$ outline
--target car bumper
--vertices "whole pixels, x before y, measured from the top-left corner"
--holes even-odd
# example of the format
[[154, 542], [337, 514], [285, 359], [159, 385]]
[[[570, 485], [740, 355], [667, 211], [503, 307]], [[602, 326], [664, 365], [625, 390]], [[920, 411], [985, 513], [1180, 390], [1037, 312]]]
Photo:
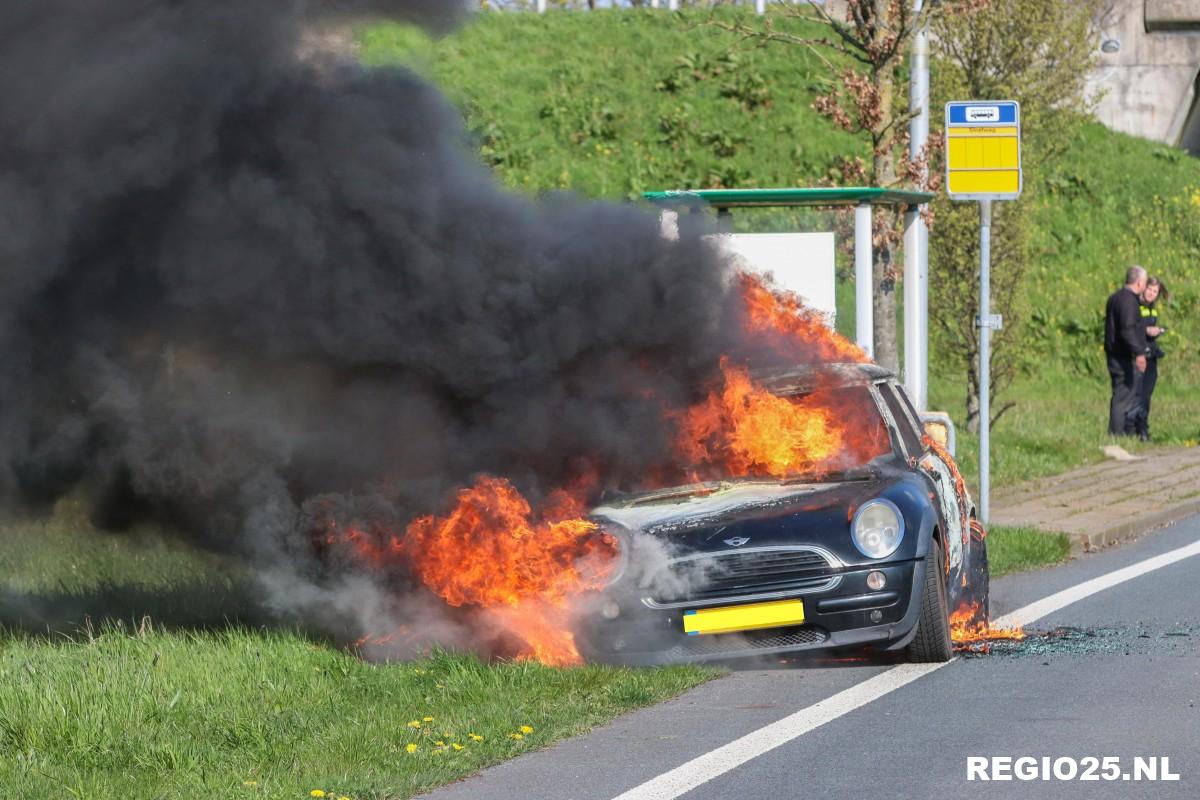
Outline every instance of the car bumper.
[[[790, 595], [804, 600], [804, 624], [727, 634], [689, 635], [683, 632], [683, 615], [687, 608], [652, 609], [633, 599], [620, 603], [621, 614], [611, 621], [597, 616], [577, 631], [576, 640], [582, 654], [589, 660], [632, 665], [645, 665], [734, 659], [869, 645], [882, 650], [903, 648], [915, 632], [926, 565], [924, 558], [910, 561], [854, 567], [841, 573], [842, 579], [835, 587], [823, 591]], [[887, 577], [885, 588], [872, 592], [865, 583], [868, 572], [880, 569]], [[728, 605], [741, 605], [741, 601], [732, 598]]]

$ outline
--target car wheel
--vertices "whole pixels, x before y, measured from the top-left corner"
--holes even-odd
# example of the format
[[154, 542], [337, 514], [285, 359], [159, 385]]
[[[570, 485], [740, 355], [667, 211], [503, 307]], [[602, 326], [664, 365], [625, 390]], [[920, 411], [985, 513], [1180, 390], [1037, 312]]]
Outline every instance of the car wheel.
[[943, 662], [952, 658], [952, 643], [949, 625], [944, 555], [939, 540], [933, 539], [926, 563], [925, 576], [916, 633], [907, 650], [908, 660], [914, 662]]

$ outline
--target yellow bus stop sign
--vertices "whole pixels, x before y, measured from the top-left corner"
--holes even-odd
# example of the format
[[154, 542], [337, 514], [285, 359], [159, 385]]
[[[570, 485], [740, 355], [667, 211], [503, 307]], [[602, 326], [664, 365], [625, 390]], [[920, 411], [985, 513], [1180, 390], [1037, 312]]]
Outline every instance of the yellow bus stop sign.
[[946, 144], [947, 191], [950, 198], [956, 200], [1013, 200], [1019, 196], [1022, 186], [1022, 175], [1020, 157], [1020, 105], [1014, 101], [968, 101], [946, 103]]

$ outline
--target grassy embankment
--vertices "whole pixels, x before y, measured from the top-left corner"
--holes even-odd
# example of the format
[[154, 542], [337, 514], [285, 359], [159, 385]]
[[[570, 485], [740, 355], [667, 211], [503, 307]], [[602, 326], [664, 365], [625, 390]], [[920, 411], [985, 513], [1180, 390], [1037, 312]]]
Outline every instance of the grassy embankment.
[[[485, 160], [508, 186], [530, 192], [567, 188], [595, 198], [629, 199], [650, 188], [812, 185], [832, 176], [837, 155], [867, 154], [863, 145], [818, 116], [810, 107], [826, 76], [825, 68], [800, 48], [754, 48], [727, 33], [699, 25], [707, 12], [676, 14], [625, 12], [590, 14], [488, 15], [452, 37], [434, 43], [404, 27], [384, 25], [363, 34], [364, 58], [371, 64], [412, 64], [443, 87], [465, 113]], [[998, 487], [1056, 473], [1100, 459], [1106, 435], [1108, 384], [1099, 343], [1103, 304], [1126, 264], [1136, 261], [1165, 276], [1175, 295], [1164, 316], [1172, 330], [1156, 396], [1154, 430], [1158, 443], [1194, 445], [1200, 433], [1190, 400], [1200, 385], [1200, 290], [1191, 283], [1200, 254], [1200, 161], [1154, 143], [1110, 132], [1095, 123], [1084, 126], [1059, 162], [1045, 172], [1027, 171], [1026, 186], [1038, 190], [1039, 253], [1028, 274], [1034, 316], [1004, 322], [1031, 328], [1025, 372], [1001, 400], [1018, 403], [993, 427], [993, 483]], [[965, 374], [948, 374], [932, 352], [931, 406], [948, 410], [960, 424], [960, 457], [968, 482], [976, 478], [976, 440], [964, 431]], [[736, 221], [742, 229], [828, 229], [826, 213], [744, 212]], [[853, 331], [852, 287], [839, 286], [839, 328]]]
[[0, 795], [24, 798], [302, 798], [317, 790], [358, 800], [407, 797], [604, 722], [628, 710], [668, 698], [717, 674], [705, 668], [621, 669], [602, 667], [555, 669], [527, 663], [486, 664], [466, 655], [434, 654], [417, 662], [375, 665], [293, 628], [252, 624], [268, 616], [256, 606], [250, 578], [239, 565], [154, 535], [113, 536], [93, 531], [75, 504], [65, 500], [49, 522], [8, 522], [0, 539], [0, 685]]

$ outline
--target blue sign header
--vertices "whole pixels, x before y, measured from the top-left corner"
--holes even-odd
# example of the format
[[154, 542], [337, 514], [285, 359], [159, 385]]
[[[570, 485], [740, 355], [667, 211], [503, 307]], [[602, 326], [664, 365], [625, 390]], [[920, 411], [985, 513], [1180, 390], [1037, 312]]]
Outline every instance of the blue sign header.
[[959, 102], [948, 104], [948, 124], [955, 125], [985, 126], [1006, 125], [1016, 125], [1018, 120], [1018, 103], [1010, 101], [1000, 101], [996, 102], [981, 101], [977, 102]]

